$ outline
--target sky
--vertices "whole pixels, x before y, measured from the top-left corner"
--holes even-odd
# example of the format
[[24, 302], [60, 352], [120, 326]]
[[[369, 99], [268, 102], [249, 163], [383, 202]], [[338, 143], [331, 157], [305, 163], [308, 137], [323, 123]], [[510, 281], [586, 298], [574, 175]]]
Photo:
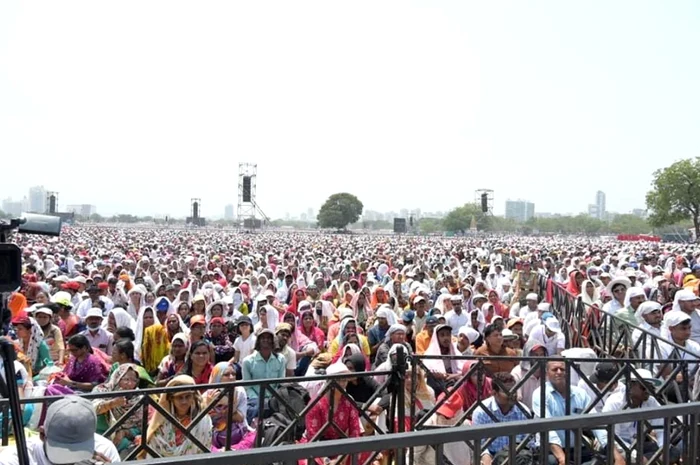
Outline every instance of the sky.
[[257, 203], [272, 219], [319, 208], [333, 192], [351, 192], [370, 210], [387, 211], [419, 208], [423, 211], [446, 211], [474, 200], [474, 189], [494, 189], [494, 212], [502, 215], [507, 198], [534, 201], [537, 212], [582, 213], [601, 189], [607, 194], [607, 210], [625, 213], [642, 206], [654, 172], [676, 160], [700, 155], [700, 1], [436, 1], [294, 1], [239, 2], [119, 1], [0, 1], [0, 155], [5, 175], [0, 186], [0, 198], [22, 198], [33, 185], [59, 192], [59, 208], [69, 204], [94, 204], [100, 214], [188, 215], [191, 198], [202, 198], [202, 216], [222, 217], [225, 204], [238, 204], [238, 163], [257, 163]]

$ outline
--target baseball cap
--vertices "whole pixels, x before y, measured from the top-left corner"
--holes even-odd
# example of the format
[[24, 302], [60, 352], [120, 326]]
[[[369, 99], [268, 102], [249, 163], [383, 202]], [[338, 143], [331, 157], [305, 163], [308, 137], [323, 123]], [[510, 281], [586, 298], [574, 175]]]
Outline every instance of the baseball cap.
[[65, 307], [72, 307], [72, 299], [70, 294], [66, 292], [60, 291], [51, 297], [51, 302], [57, 304], [61, 305]]
[[95, 449], [96, 413], [91, 402], [78, 396], [70, 395], [55, 402], [48, 407], [44, 424], [45, 436], [45, 448], [47, 457], [53, 464], [70, 464], [91, 459]]
[[438, 323], [438, 318], [435, 316], [430, 316], [425, 320], [425, 324], [428, 325], [437, 325]]
[[617, 373], [618, 371], [616, 367], [613, 363], [605, 362], [601, 362], [596, 365], [594, 372], [589, 379], [594, 383], [598, 383], [602, 382], [607, 383], [611, 381]]
[[[457, 393], [453, 393], [443, 402], [437, 410], [438, 414], [442, 415], [448, 419], [451, 419], [455, 417], [457, 413], [461, 411], [463, 406], [463, 401], [462, 396]], [[444, 399], [445, 395], [444, 393], [441, 393], [437, 399], [438, 403]]]
[[90, 309], [89, 309], [86, 315], [86, 318], [95, 317], [103, 318], [103, 314], [102, 309], [94, 307]]
[[646, 369], [636, 369], [636, 373], [632, 372], [631, 375], [630, 382], [637, 382], [642, 381], [649, 384], [655, 388], [657, 388], [663, 385], [663, 380], [654, 377], [650, 371]]
[[407, 311], [405, 311], [402, 316], [403, 321], [408, 323], [413, 321], [415, 314], [416, 313], [411, 310]]

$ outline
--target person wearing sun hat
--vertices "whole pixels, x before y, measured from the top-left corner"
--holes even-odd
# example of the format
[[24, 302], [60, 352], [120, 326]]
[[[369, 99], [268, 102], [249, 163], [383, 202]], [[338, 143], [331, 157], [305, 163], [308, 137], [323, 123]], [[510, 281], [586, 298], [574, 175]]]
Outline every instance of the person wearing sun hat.
[[625, 300], [627, 289], [629, 289], [632, 285], [629, 279], [625, 277], [619, 277], [610, 281], [606, 287], [606, 291], [608, 295], [612, 296], [612, 300], [604, 305], [602, 310], [608, 313], [615, 314], [620, 309], [625, 308]]
[[[619, 389], [608, 397], [602, 409], [602, 413], [609, 413], [620, 412], [627, 409], [647, 409], [661, 406], [653, 394], [664, 384], [663, 380], [654, 377], [652, 373], [645, 369], [630, 370], [627, 388]], [[664, 432], [664, 419], [653, 419], [649, 421], [652, 428], [647, 429], [647, 433], [654, 432], [654, 437], [646, 433], [643, 447], [643, 454], [648, 460], [659, 449], [663, 446], [666, 439]], [[615, 433], [618, 438], [623, 441], [628, 448], [634, 443], [637, 435], [637, 422], [615, 424]], [[606, 428], [593, 431], [601, 447], [605, 447], [609, 441]], [[677, 463], [681, 455], [678, 447], [670, 445], [670, 463]], [[621, 448], [618, 444], [616, 449]]]

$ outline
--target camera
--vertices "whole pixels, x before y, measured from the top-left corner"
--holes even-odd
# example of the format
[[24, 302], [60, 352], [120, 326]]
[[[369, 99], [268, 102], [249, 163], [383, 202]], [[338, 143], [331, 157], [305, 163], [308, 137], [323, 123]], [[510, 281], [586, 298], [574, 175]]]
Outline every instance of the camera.
[[7, 242], [8, 237], [11, 232], [16, 229], [20, 233], [44, 235], [56, 237], [60, 235], [61, 227], [61, 218], [52, 216], [24, 213], [21, 217], [10, 220], [9, 223], [5, 221], [0, 221], [0, 292], [14, 292], [22, 286], [21, 251], [18, 246]]

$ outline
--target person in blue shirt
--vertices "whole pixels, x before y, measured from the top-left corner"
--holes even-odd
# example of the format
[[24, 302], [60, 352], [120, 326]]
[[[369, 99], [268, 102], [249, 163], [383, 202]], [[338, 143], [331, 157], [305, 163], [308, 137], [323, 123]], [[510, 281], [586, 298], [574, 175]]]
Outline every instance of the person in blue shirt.
[[[255, 344], [255, 351], [244, 359], [242, 365], [243, 381], [284, 378], [285, 374], [286, 361], [283, 355], [274, 353], [275, 340], [272, 330], [263, 328], [257, 336]], [[247, 386], [246, 391], [248, 398], [248, 405], [247, 416], [248, 424], [253, 424], [253, 419], [257, 418], [259, 408], [265, 409], [270, 396], [269, 393], [265, 395], [265, 403], [261, 406], [259, 403], [259, 398], [260, 390], [259, 386]]]
[[[532, 401], [534, 418], [555, 418], [583, 414], [592, 400], [585, 391], [577, 386], [569, 385], [566, 375], [566, 367], [564, 359], [551, 359], [547, 365], [547, 381], [544, 387], [545, 391], [545, 404], [541, 406], [541, 387], [534, 390]], [[556, 430], [548, 432], [548, 442], [550, 450], [549, 465], [566, 465], [566, 457], [564, 449], [567, 444], [564, 430]], [[581, 463], [585, 464], [593, 461], [595, 451], [583, 440], [581, 454]], [[574, 455], [575, 438], [573, 432], [569, 431], [568, 451], [569, 459], [573, 461]], [[625, 463], [623, 456], [614, 448], [615, 465], [621, 465]], [[569, 391], [569, 412], [566, 411], [566, 404], [567, 386]], [[536, 435], [537, 446], [540, 446], [539, 441], [540, 435]]]

